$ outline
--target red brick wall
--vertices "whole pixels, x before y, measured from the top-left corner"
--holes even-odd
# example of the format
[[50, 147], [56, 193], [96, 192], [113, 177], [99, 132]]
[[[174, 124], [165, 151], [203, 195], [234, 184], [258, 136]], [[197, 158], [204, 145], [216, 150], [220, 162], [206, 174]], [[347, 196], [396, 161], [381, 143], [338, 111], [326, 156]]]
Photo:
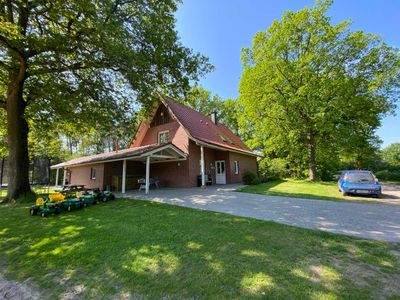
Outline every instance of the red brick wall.
[[[82, 166], [73, 167], [69, 168], [70, 172], [71, 172], [70, 179], [70, 184], [75, 185], [84, 185], [88, 188], [103, 188], [104, 174], [104, 164], [102, 163], [98, 163], [100, 164], [97, 164]], [[96, 179], [91, 181], [90, 176], [91, 172], [91, 168], [97, 169], [96, 170]]]
[[134, 144], [134, 146], [140, 146], [152, 144], [158, 144], [158, 132], [169, 130], [169, 135], [170, 141], [176, 146], [182, 150], [183, 152], [188, 153], [188, 137], [184, 129], [175, 121], [168, 123], [149, 128], [148, 129], [142, 141], [139, 145]]
[[[204, 147], [205, 169], [205, 173], [211, 175], [215, 185], [215, 161], [224, 159], [226, 167], [226, 183], [238, 183], [242, 182], [243, 173], [248, 170], [256, 174], [257, 170], [257, 161], [255, 157], [228, 151], [222, 151]], [[200, 146], [197, 146], [194, 141], [189, 141], [189, 180], [191, 186], [197, 186], [197, 177], [200, 173], [200, 167], [199, 163], [200, 159]], [[239, 174], [234, 174], [234, 160], [239, 161]]]
[[183, 161], [167, 162], [154, 163], [150, 165], [150, 177], [158, 177], [160, 180], [160, 186], [165, 187], [191, 187], [190, 181], [188, 180], [189, 176], [189, 163], [188, 159]]
[[[245, 155], [233, 152], [229, 152], [229, 166], [228, 168], [228, 164], [226, 168], [229, 169], [230, 176], [228, 182], [228, 176], [227, 179], [227, 183], [241, 183], [243, 174], [247, 171], [249, 171], [255, 174], [257, 173], [257, 161], [256, 157], [250, 156]], [[235, 174], [234, 161], [238, 161], [239, 165], [239, 174]]]

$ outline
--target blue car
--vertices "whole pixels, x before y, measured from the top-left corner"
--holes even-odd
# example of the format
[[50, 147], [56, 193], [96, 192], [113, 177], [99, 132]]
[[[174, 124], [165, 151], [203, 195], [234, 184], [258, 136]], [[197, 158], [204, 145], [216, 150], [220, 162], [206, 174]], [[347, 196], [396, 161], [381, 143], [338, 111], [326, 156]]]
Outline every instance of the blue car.
[[345, 170], [341, 175], [338, 181], [339, 191], [342, 192], [343, 196], [352, 195], [369, 195], [377, 197], [381, 197], [382, 189], [381, 185], [375, 176], [372, 172], [365, 170]]

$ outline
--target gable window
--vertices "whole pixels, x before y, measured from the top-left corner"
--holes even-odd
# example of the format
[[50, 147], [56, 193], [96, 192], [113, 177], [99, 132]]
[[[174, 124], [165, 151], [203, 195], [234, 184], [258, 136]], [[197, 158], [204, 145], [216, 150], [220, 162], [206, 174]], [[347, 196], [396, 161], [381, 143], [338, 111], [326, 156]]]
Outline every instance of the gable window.
[[95, 180], [96, 178], [96, 169], [95, 168], [91, 168], [90, 174], [90, 178], [91, 180]]
[[169, 142], [169, 131], [162, 131], [158, 133], [158, 143], [161, 144], [165, 144]]
[[235, 175], [239, 174], [239, 162], [235, 160], [234, 163], [234, 173]]

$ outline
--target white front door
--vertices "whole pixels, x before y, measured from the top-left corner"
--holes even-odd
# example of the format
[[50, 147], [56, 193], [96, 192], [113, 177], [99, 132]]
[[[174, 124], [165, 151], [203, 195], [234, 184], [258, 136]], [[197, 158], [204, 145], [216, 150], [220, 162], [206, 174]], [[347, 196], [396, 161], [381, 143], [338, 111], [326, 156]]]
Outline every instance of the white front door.
[[216, 178], [216, 184], [226, 184], [226, 174], [225, 161], [221, 160], [223, 161], [217, 161], [215, 162]]

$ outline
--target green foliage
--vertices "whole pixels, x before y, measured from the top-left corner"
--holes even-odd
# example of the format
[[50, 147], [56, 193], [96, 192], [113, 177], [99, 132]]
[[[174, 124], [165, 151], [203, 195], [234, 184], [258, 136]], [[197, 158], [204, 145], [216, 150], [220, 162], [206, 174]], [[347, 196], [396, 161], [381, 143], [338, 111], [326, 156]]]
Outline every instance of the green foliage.
[[398, 168], [400, 169], [400, 143], [393, 143], [382, 150], [381, 155], [383, 160], [391, 167]]
[[380, 180], [387, 181], [400, 181], [400, 169], [396, 170], [393, 170], [386, 169], [382, 170], [375, 172], [376, 177]]
[[260, 183], [260, 181], [259, 177], [255, 174], [249, 171], [247, 171], [243, 174], [242, 179], [244, 184], [249, 185], [256, 185]]
[[319, 1], [314, 8], [306, 8], [296, 12], [286, 12], [281, 20], [274, 21], [267, 31], [257, 33], [254, 38], [252, 47], [244, 49], [242, 57], [244, 69], [240, 83], [240, 103], [244, 109], [240, 116], [241, 127], [251, 133], [248, 142], [254, 147], [263, 149], [265, 156], [269, 158], [281, 157], [287, 160], [291, 169], [299, 169], [303, 175], [308, 168], [312, 174], [314, 168], [320, 171], [327, 172], [337, 167], [341, 157], [346, 156], [356, 164], [364, 164], [365, 150], [374, 152], [375, 131], [384, 115], [393, 111], [400, 86], [400, 55], [398, 49], [391, 48], [376, 36], [359, 31], [350, 31], [348, 20], [333, 26], [326, 13], [332, 1]]
[[293, 175], [289, 167], [289, 163], [283, 158], [276, 158], [274, 159], [264, 159], [260, 160], [259, 165], [259, 172], [261, 177], [267, 180], [275, 180], [281, 178], [285, 178], [289, 177]]
[[236, 99], [228, 99], [224, 100], [218, 95], [214, 95], [209, 91], [199, 86], [195, 85], [187, 92], [185, 97], [180, 101], [183, 103], [207, 116], [210, 116], [212, 112], [217, 112], [218, 122], [222, 123], [232, 130], [235, 133], [239, 135], [239, 129], [238, 120], [239, 110], [238, 103]]

